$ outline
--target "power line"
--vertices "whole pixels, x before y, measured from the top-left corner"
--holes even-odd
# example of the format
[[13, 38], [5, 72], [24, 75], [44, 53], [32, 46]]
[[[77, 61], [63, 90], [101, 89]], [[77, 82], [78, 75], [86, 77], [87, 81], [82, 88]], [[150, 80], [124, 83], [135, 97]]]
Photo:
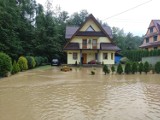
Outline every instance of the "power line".
[[105, 19], [110, 19], [111, 18], [122, 14], [134, 9], [139, 7], [152, 1], [153, 0], [149, 0], [149, 1], [144, 2], [134, 7], [128, 9], [124, 11], [113, 15], [109, 17], [102, 20], [103, 21], [107, 20]]

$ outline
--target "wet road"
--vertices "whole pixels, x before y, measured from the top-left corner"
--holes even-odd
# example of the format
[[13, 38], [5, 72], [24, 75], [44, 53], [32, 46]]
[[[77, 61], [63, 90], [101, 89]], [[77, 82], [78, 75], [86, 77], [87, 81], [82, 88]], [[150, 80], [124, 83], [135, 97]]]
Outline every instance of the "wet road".
[[160, 75], [155, 74], [141, 75], [104, 75], [100, 68], [95, 69], [96, 75], [90, 75], [90, 71], [94, 68], [75, 68], [70, 72], [61, 72], [59, 68], [55, 67], [49, 67], [45, 69], [37, 69], [20, 73], [16, 75], [6, 78], [0, 79], [0, 120], [160, 120]]

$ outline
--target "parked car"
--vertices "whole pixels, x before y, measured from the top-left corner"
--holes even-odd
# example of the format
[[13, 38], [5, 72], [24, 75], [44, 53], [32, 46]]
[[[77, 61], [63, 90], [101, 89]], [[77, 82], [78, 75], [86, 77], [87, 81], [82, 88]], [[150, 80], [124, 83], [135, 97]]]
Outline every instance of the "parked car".
[[60, 61], [57, 59], [52, 59], [51, 64], [51, 66], [59, 66], [60, 65]]

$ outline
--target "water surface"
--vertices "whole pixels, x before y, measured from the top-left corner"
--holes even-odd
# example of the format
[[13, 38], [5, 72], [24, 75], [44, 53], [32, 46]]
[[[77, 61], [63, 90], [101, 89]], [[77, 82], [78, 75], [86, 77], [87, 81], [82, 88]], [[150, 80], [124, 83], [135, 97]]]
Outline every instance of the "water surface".
[[16, 74], [16, 75], [6, 78], [0, 79], [0, 120], [160, 120], [160, 75], [155, 74], [129, 75], [104, 75], [100, 67], [95, 69], [96, 75], [90, 75], [90, 71], [95, 68], [73, 68], [72, 72], [61, 72], [59, 67], [50, 67], [47, 69], [37, 69]]

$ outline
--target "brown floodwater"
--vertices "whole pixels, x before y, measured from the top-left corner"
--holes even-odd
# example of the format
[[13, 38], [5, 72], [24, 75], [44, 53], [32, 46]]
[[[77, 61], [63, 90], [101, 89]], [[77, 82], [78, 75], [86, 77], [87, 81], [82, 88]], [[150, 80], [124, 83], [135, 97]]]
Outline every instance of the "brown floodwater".
[[155, 74], [129, 75], [104, 75], [101, 68], [95, 68], [95, 73], [95, 75], [90, 75], [90, 71], [94, 68], [73, 68], [73, 70], [69, 72], [61, 72], [59, 67], [49, 67], [46, 69], [36, 69], [24, 72], [19, 73], [10, 77], [0, 79], [0, 120], [160, 120], [160, 75]]

